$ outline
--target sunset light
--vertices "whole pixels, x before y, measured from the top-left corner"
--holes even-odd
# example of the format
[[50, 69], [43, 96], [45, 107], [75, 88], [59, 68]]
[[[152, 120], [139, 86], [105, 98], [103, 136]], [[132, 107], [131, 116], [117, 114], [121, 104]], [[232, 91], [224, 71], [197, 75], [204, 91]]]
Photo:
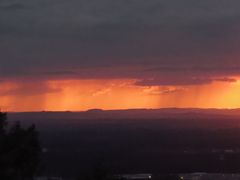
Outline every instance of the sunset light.
[[179, 86], [142, 86], [136, 85], [137, 80], [126, 80], [128, 79], [116, 80], [107, 79], [105, 80], [52, 80], [36, 84], [33, 82], [23, 82], [25, 83], [11, 82], [1, 83], [2, 88], [0, 92], [1, 108], [10, 111], [67, 111], [79, 111], [96, 108], [103, 109], [125, 109], [148, 108], [153, 108], [153, 109], [170, 107], [185, 108], [191, 107], [198, 108], [238, 108], [240, 105], [240, 85], [239, 81], [235, 82], [214, 82], [210, 84], [201, 85]]

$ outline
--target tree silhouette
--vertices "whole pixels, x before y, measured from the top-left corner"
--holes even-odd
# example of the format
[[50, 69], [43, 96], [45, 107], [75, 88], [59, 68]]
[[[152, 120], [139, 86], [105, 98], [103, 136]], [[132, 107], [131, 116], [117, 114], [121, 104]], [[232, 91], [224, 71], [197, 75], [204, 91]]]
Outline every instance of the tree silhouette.
[[15, 123], [16, 124], [10, 126], [7, 122], [7, 114], [0, 112], [0, 179], [9, 180], [32, 180], [37, 171], [39, 164], [39, 157], [41, 150], [38, 137], [38, 133], [33, 125], [27, 128], [23, 128], [19, 122]]

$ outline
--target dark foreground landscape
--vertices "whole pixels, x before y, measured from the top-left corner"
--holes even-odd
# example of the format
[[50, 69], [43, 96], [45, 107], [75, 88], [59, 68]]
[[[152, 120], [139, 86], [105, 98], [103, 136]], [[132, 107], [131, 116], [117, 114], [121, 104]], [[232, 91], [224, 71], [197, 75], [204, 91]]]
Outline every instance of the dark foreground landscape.
[[83, 177], [92, 172], [95, 167], [102, 166], [110, 173], [116, 174], [150, 173], [157, 174], [176, 173], [180, 174], [197, 172], [220, 173], [240, 173], [240, 110], [219, 110], [211, 109], [207, 110], [193, 109], [178, 109], [144, 110], [104, 111], [95, 109], [85, 112], [47, 112], [25, 113], [9, 113], [9, 121], [19, 121], [25, 125], [35, 123], [40, 134], [41, 143], [43, 148], [42, 161], [42, 175], [50, 176], [75, 177]]

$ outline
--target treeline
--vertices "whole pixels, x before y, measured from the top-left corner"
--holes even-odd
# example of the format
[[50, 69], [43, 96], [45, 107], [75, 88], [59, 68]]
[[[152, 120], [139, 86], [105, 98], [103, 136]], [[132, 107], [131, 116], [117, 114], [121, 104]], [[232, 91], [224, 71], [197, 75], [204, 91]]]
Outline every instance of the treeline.
[[0, 111], [0, 179], [5, 180], [32, 180], [38, 171], [40, 166], [40, 154], [41, 150], [39, 141], [38, 134], [34, 125], [27, 128], [23, 128], [19, 122], [11, 125], [7, 122], [7, 114]]

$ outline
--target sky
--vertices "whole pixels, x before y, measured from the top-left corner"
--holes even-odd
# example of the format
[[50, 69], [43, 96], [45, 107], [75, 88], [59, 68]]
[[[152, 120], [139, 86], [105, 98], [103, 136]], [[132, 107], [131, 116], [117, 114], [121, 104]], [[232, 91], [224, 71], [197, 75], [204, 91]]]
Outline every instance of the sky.
[[46, 110], [57, 111], [68, 110], [77, 111], [96, 108], [107, 109], [163, 108], [168, 107], [184, 108], [188, 107], [205, 108], [240, 108], [240, 53], [239, 49], [240, 35], [240, 0], [232, 0], [120, 0], [116, 1], [108, 0], [0, 0], [0, 108], [7, 111], [39, 111]]

